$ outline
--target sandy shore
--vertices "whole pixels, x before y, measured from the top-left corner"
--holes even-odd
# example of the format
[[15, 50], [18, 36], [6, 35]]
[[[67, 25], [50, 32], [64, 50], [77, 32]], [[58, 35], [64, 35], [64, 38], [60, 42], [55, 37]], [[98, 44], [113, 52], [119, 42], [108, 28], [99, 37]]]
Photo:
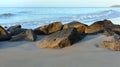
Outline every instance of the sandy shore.
[[[119, 52], [111, 51], [107, 49], [98, 48], [98, 46], [103, 40], [110, 39], [102, 34], [97, 34], [95, 35], [88, 35], [81, 41], [77, 43], [70, 47], [68, 47], [61, 49], [43, 49], [37, 48], [35, 44], [36, 44], [37, 40], [36, 42], [28, 42], [24, 41], [16, 42], [0, 42], [0, 67], [116, 67], [120, 66], [120, 57], [119, 59], [120, 54]], [[40, 36], [38, 40], [42, 38]]]

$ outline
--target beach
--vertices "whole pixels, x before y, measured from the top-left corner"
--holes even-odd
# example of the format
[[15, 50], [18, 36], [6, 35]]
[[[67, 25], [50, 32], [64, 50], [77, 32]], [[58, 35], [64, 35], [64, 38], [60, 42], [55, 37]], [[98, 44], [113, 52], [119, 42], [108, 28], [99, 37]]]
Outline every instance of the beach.
[[[109, 39], [110, 38], [102, 34], [96, 34], [94, 35], [88, 35], [82, 40], [77, 43], [76, 43], [72, 46], [60, 49], [43, 49], [36, 47], [36, 43], [39, 39], [37, 41], [33, 42], [19, 41], [21, 42], [10, 42], [6, 41], [4, 42], [0, 42], [1, 45], [0, 46], [1, 47], [0, 50], [0, 67], [75, 67], [73, 66], [80, 67], [115, 67], [120, 66], [119, 62], [120, 62], [119, 56], [120, 54], [119, 52], [111, 51], [112, 50], [96, 47], [105, 40]], [[38, 37], [41, 38], [41, 37], [42, 36]]]
[[[107, 41], [111, 40], [111, 37], [107, 37], [104, 33], [105, 32], [98, 32], [105, 29], [107, 28], [107, 27], [116, 31], [120, 32], [119, 27], [120, 29], [120, 8], [69, 8], [53, 8], [55, 7], [47, 8], [40, 8], [38, 7], [34, 8], [30, 7], [32, 8], [1, 8], [0, 21], [1, 30], [2, 28], [6, 29], [0, 31], [7, 33], [6, 36], [9, 37], [2, 40], [2, 36], [1, 38], [0, 45], [0, 67], [116, 67], [120, 66], [119, 61], [120, 63], [119, 55], [120, 57], [120, 55], [119, 51], [114, 51], [108, 48], [102, 48], [98, 47], [104, 42], [102, 41]], [[63, 43], [63, 44], [62, 48], [58, 49], [49, 48], [51, 47], [45, 48], [41, 48], [37, 46], [37, 43], [43, 39], [44, 41], [44, 37], [51, 35], [52, 33], [53, 35], [46, 41], [46, 45], [47, 44], [52, 42], [49, 42], [49, 39], [56, 43], [57, 43], [58, 46], [60, 42], [63, 42], [67, 39], [64, 38], [68, 38], [68, 41], [65, 41], [66, 43]], [[76, 34], [75, 36], [76, 31], [83, 34], [84, 36], [83, 38], [81, 37], [81, 39], [73, 44], [63, 46], [67, 43], [70, 41], [69, 38], [70, 36], [72, 40], [73, 41], [77, 40], [77, 38], [75, 39]], [[68, 28], [67, 32], [71, 34], [66, 35], [65, 28], [67, 29], [68, 26]], [[76, 29], [74, 30], [75, 29], [68, 30], [70, 29], [69, 25], [70, 26]], [[12, 27], [11, 30], [6, 30], [10, 27]], [[60, 34], [65, 34], [64, 37]], [[58, 35], [53, 34], [57, 32]], [[61, 37], [61, 41], [60, 40], [59, 36]], [[55, 42], [57, 41], [57, 38], [59, 42]], [[18, 38], [14, 38], [15, 36]], [[83, 36], [82, 35], [78, 35], [81, 36]], [[56, 39], [53, 38], [56, 37]], [[13, 41], [10, 40], [13, 39]], [[66, 28], [65, 26], [66, 23]], [[36, 36], [33, 35], [35, 34]], [[20, 36], [16, 36], [17, 35], [18, 35]], [[20, 37], [20, 42], [19, 40]], [[49, 44], [52, 45], [54, 44]]]

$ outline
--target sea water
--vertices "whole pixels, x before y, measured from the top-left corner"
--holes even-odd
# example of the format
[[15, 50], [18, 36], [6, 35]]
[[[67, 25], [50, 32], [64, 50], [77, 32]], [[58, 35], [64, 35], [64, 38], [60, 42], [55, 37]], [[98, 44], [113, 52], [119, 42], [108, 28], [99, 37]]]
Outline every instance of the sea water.
[[120, 17], [120, 8], [101, 8], [103, 7], [99, 8], [94, 7], [90, 8], [83, 8], [79, 7], [81, 8], [76, 7], [78, 8], [72, 7], [57, 7], [59, 8], [55, 7], [22, 7], [24, 8], [20, 7], [16, 7], [12, 8], [13, 7], [7, 7], [9, 8], [5, 7], [6, 8], [1, 7], [0, 10], [0, 25], [5, 26], [12, 26], [17, 24], [21, 24], [23, 28], [28, 28], [28, 29], [32, 28], [33, 29], [37, 27], [45, 25], [53, 22], [58, 21], [62, 22], [62, 24], [64, 24], [68, 23], [72, 21], [78, 21], [82, 23], [88, 24], [88, 25], [96, 21], [107, 19], [111, 19], [118, 18]]

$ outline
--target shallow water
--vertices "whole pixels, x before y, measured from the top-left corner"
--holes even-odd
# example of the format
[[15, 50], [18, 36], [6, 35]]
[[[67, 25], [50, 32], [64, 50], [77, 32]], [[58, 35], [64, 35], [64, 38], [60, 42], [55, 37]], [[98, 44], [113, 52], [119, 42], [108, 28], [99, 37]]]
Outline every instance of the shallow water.
[[24, 28], [32, 28], [32, 29], [37, 27], [40, 26], [45, 25], [51, 23], [55, 21], [61, 21], [63, 24], [68, 23], [72, 21], [79, 21], [86, 24], [90, 24], [90, 22], [94, 22], [99, 20], [108, 19], [114, 19], [120, 17], [120, 8], [66, 8], [68, 7], [64, 8], [49, 8], [33, 7], [31, 8], [0, 8], [0, 25], [5, 26], [9, 26], [17, 24], [21, 24]]

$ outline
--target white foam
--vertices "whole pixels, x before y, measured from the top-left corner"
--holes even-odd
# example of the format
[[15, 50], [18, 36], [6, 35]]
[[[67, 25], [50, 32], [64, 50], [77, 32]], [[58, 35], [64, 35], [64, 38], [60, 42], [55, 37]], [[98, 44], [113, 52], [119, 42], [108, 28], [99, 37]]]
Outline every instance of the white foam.
[[109, 19], [110, 20], [115, 24], [116, 24], [120, 25], [120, 17], [117, 18]]

